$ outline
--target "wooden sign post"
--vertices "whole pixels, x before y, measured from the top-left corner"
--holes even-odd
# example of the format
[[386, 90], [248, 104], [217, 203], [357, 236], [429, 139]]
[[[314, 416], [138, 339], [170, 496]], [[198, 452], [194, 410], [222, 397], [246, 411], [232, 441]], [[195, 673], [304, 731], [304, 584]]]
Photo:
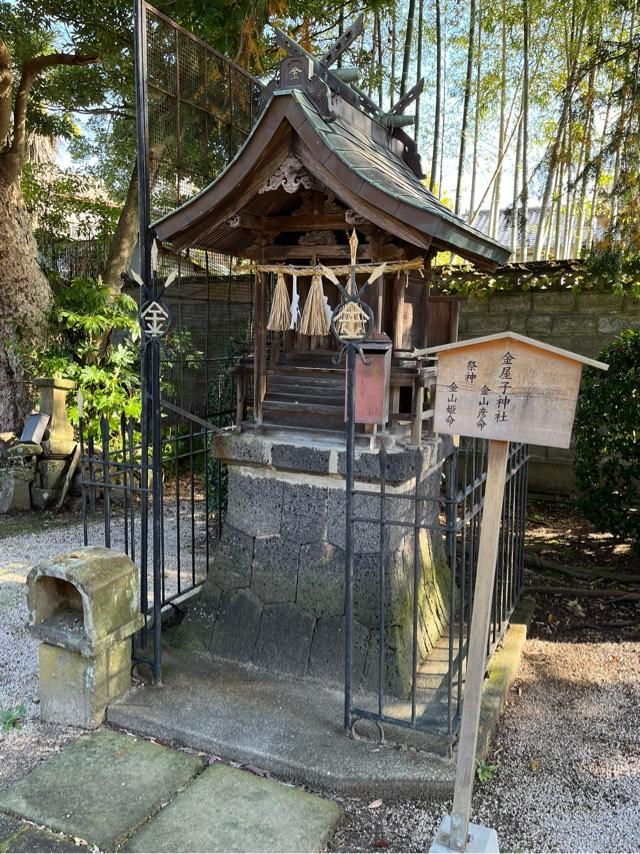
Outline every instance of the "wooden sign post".
[[499, 334], [426, 349], [419, 354], [438, 353], [434, 430], [440, 433], [489, 439], [488, 463], [468, 653], [452, 814], [445, 817], [431, 848], [431, 852], [498, 852], [496, 831], [469, 823], [487, 646], [510, 441], [564, 448], [569, 447], [583, 364], [607, 370], [607, 365], [511, 332]]

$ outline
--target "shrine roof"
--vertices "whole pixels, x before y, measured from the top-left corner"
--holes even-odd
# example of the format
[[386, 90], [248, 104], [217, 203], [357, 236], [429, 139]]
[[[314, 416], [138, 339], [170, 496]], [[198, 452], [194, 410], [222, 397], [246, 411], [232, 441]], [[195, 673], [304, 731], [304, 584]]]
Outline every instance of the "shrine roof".
[[270, 99], [245, 143], [225, 170], [197, 196], [154, 224], [159, 239], [173, 242], [175, 248], [197, 247], [243, 256], [238, 230], [229, 225], [229, 219], [248, 205], [261, 215], [271, 213], [260, 189], [291, 153], [318, 183], [333, 192], [338, 200], [366, 220], [423, 251], [450, 251], [489, 271], [507, 261], [510, 253], [507, 248], [471, 226], [447, 208], [424, 184], [418, 156], [413, 141], [397, 128], [385, 127], [380, 117], [369, 115], [334, 92], [318, 97], [307, 80], [307, 89], [298, 86], [272, 88]]

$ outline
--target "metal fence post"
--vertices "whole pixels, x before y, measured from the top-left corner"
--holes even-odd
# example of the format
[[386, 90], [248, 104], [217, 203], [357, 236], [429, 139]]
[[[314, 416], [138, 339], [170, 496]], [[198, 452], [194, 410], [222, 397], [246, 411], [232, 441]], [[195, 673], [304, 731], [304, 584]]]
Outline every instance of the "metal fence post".
[[352, 666], [353, 599], [353, 486], [353, 465], [355, 430], [355, 368], [356, 346], [349, 342], [346, 346], [347, 356], [347, 416], [346, 439], [346, 484], [345, 507], [346, 522], [345, 541], [345, 676], [344, 711], [344, 729], [349, 730], [351, 722]]

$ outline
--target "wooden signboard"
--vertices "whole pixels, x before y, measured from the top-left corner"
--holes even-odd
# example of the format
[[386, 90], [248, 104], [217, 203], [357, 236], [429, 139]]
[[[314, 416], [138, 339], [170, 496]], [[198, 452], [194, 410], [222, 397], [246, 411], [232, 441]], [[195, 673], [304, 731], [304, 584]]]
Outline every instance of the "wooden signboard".
[[438, 354], [438, 367], [434, 423], [434, 431], [440, 433], [519, 442], [563, 448], [569, 447], [583, 364], [604, 368], [604, 364], [511, 332], [451, 344], [429, 350]]
[[489, 439], [488, 466], [477, 565], [452, 813], [446, 816], [431, 852], [498, 851], [495, 832], [469, 823], [487, 645], [510, 440], [564, 448], [569, 447], [583, 364], [607, 370], [608, 365], [511, 332], [426, 349], [419, 354], [437, 353], [438, 359], [434, 427], [435, 432]]

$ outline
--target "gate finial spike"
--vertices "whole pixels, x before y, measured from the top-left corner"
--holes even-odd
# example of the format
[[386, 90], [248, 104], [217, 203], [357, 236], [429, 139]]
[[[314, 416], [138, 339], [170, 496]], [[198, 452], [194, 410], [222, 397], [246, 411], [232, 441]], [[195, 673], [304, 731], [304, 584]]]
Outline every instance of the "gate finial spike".
[[358, 244], [359, 243], [357, 235], [355, 228], [354, 228], [351, 235], [349, 239], [349, 243], [351, 252], [351, 264], [356, 265]]

